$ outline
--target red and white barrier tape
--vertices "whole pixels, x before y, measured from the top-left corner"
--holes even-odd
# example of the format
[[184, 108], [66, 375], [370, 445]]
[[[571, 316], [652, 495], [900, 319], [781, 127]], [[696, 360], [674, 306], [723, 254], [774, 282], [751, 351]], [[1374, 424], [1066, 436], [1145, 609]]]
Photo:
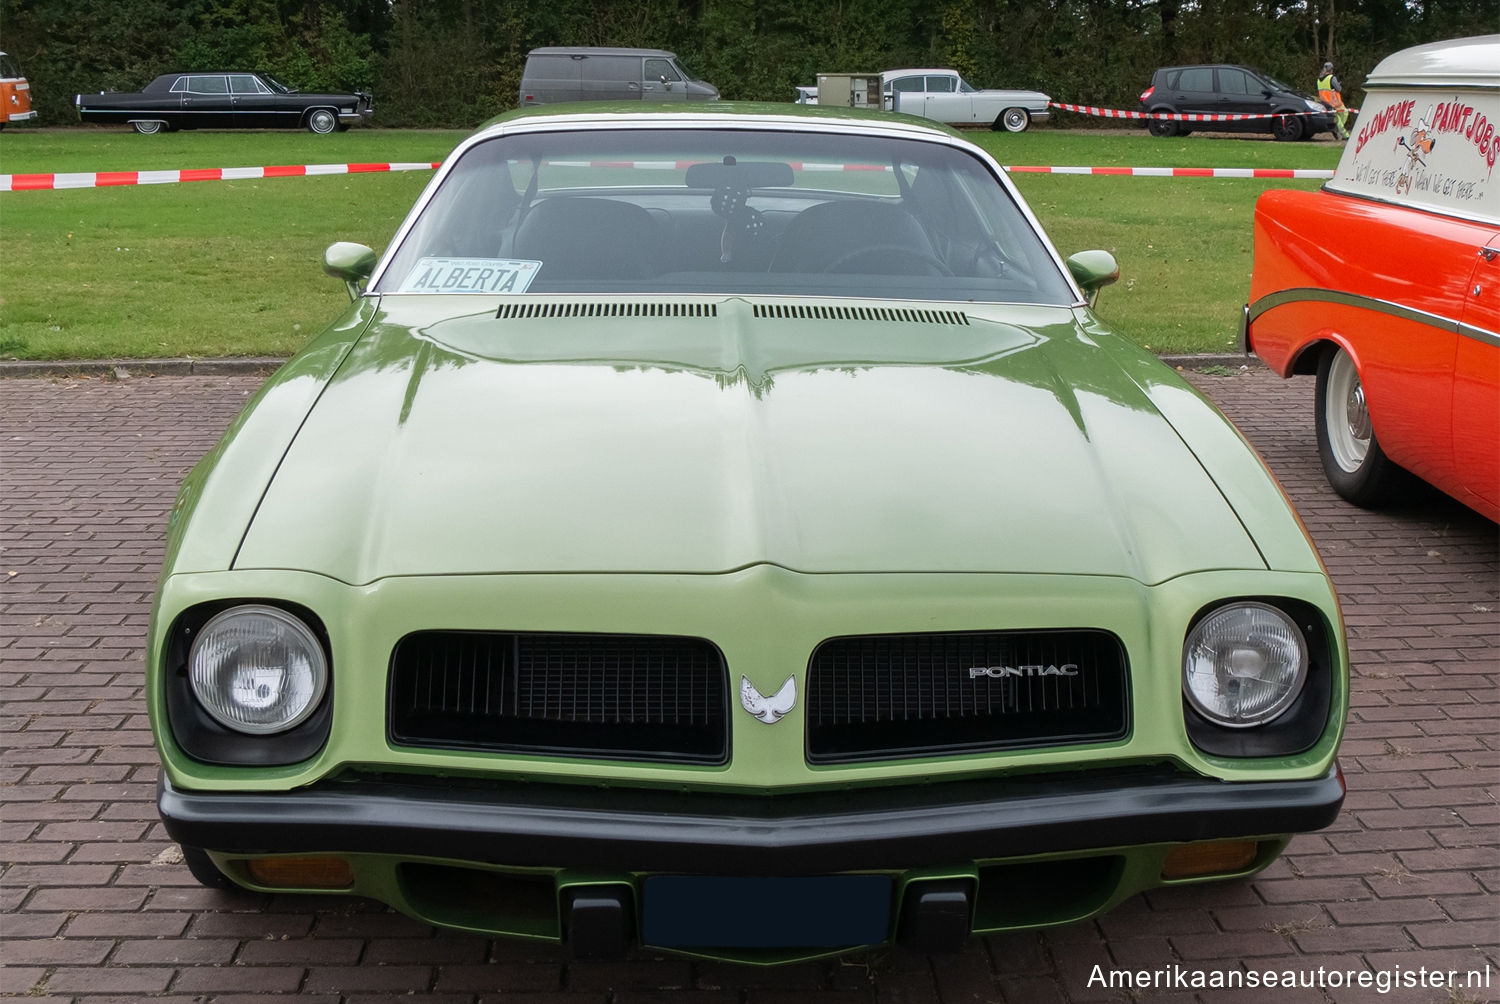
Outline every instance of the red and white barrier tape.
[[0, 174], [0, 191], [46, 190], [167, 184], [183, 182], [233, 180], [391, 172], [436, 169], [439, 162], [413, 162], [409, 163], [379, 163], [300, 165], [172, 170], [34, 174]]
[[[1335, 173], [1330, 170], [1284, 169], [1133, 167], [1038, 166], [1005, 165], [1002, 169], [1009, 173], [1045, 173], [1050, 174], [1155, 177], [1275, 178], [1329, 179]], [[547, 161], [543, 163], [553, 167], [632, 169], [647, 170], [684, 170], [698, 162], [693, 161]], [[891, 166], [879, 164], [839, 164], [794, 162], [790, 164], [794, 171], [813, 172], [891, 172]]]
[[[649, 170], [684, 170], [703, 161], [580, 161], [543, 161], [544, 166], [574, 168], [615, 168]], [[835, 163], [789, 162], [788, 166], [795, 172], [890, 172], [892, 167], [887, 164], [857, 164]]]
[[[146, 171], [0, 175], [0, 191], [28, 191], [130, 186], [217, 180], [249, 180], [273, 178], [431, 170], [441, 166], [436, 162], [332, 164]], [[1213, 178], [1328, 179], [1334, 176], [1332, 170], [1240, 168], [1042, 166], [1009, 165], [1002, 168], [1009, 173], [1186, 178]], [[680, 161], [553, 161], [550, 166], [656, 170], [684, 170], [694, 162]], [[889, 172], [891, 165], [792, 163], [794, 171]]]
[[[1049, 107], [1082, 114], [1115, 119], [1199, 122], [1226, 122], [1248, 120], [1280, 118], [1293, 115], [1331, 114], [1331, 111], [1306, 111], [1267, 113], [1224, 113], [1220, 114], [1198, 113], [1143, 112], [1104, 108], [1049, 101]], [[1346, 109], [1350, 114], [1357, 113], [1359, 109]]]
[[1335, 172], [1331, 170], [1309, 169], [1194, 168], [1190, 167], [1103, 167], [1069, 166], [1054, 167], [1040, 166], [1007, 166], [1003, 169], [1009, 173], [1031, 173], [1110, 176], [1196, 178], [1210, 178], [1331, 179]]

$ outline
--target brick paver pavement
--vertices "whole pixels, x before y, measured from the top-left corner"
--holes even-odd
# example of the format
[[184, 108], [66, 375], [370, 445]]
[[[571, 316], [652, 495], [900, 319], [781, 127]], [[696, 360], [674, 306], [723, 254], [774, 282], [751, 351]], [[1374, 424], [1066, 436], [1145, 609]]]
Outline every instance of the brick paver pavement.
[[1496, 526], [1437, 496], [1402, 511], [1369, 514], [1342, 503], [1323, 484], [1310, 429], [1311, 381], [1281, 382], [1259, 368], [1227, 376], [1194, 375], [1261, 450], [1299, 507], [1342, 593], [1354, 657], [1353, 716], [1341, 759], [1351, 788], [1343, 817], [1327, 832], [1297, 838], [1285, 857], [1255, 881], [1148, 893], [1094, 923], [974, 941], [962, 955], [928, 958], [897, 950], [836, 962], [759, 970], [642, 954], [614, 965], [571, 963], [555, 948], [434, 930], [364, 900], [228, 895], [195, 886], [154, 815], [156, 768], [142, 701], [142, 643], [166, 514], [178, 482], [259, 383], [248, 376], [4, 380], [0, 415], [3, 728], [0, 929], [4, 938], [0, 993], [95, 1002], [174, 997], [237, 1003], [296, 995], [310, 1001], [773, 1003], [806, 1000], [908, 1002], [1074, 1002], [1128, 999], [1092, 980], [1096, 968], [1163, 971], [1168, 979], [1230, 968], [1308, 974], [1367, 969], [1433, 981], [1420, 970], [1484, 970], [1490, 986], [1450, 988], [1195, 991], [1165, 984], [1142, 996], [1152, 1001], [1500, 1001], [1500, 810], [1496, 804], [1500, 650], [1500, 579]]

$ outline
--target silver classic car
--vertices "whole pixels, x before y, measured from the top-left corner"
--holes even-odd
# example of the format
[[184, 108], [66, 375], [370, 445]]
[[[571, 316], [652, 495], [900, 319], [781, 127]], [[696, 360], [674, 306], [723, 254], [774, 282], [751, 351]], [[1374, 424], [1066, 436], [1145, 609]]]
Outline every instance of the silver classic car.
[[1034, 121], [1045, 121], [1049, 116], [1050, 97], [1037, 91], [975, 88], [952, 69], [899, 69], [885, 71], [881, 76], [886, 109], [928, 118], [951, 125], [987, 125], [996, 131], [1023, 132]]

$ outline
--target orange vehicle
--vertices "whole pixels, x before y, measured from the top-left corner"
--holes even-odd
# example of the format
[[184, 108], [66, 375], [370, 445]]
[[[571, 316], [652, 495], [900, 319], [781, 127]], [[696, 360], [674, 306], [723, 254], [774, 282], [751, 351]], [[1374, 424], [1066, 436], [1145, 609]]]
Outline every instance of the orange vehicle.
[[1390, 56], [1377, 66], [1366, 83], [1367, 96], [1335, 175], [1319, 192], [1274, 191], [1263, 194], [1255, 206], [1254, 265], [1242, 343], [1281, 375], [1316, 374], [1315, 423], [1324, 472], [1339, 495], [1364, 507], [1396, 501], [1414, 474], [1492, 519], [1500, 522], [1500, 178], [1500, 35], [1419, 46]]
[[12, 59], [5, 52], [0, 52], [0, 129], [6, 124], [34, 119], [36, 114], [32, 109], [29, 83], [20, 73]]

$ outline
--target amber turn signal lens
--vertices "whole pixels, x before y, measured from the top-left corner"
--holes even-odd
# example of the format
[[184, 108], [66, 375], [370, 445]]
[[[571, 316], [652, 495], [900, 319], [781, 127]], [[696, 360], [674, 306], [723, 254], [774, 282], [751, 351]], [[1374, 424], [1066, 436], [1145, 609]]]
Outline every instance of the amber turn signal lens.
[[1241, 872], [1252, 865], [1257, 855], [1258, 846], [1255, 841], [1210, 841], [1183, 845], [1170, 851], [1163, 862], [1162, 875], [1163, 879], [1178, 879]]
[[271, 887], [292, 888], [342, 889], [353, 886], [353, 872], [348, 862], [340, 857], [282, 857], [251, 859], [246, 862], [248, 873], [257, 884]]

